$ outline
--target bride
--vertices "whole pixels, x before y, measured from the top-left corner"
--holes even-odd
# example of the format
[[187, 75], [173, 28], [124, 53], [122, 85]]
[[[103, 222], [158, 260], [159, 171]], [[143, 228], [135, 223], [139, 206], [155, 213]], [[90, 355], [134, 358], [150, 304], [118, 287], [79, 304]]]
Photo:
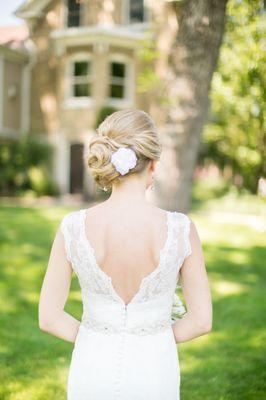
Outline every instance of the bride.
[[[153, 182], [153, 176], [156, 164], [160, 157], [161, 147], [155, 125], [147, 113], [133, 108], [115, 112], [106, 118], [97, 129], [97, 136], [90, 141], [86, 158], [96, 183], [105, 188], [112, 188], [109, 199], [89, 208], [68, 213], [62, 220], [55, 237], [41, 291], [39, 305], [39, 325], [41, 330], [73, 343], [73, 348], [67, 383], [67, 400], [179, 400], [180, 374], [178, 354], [178, 344], [210, 332], [212, 323], [212, 312], [211, 297], [200, 239], [195, 224], [187, 215], [177, 211], [165, 210], [146, 202], [145, 191]], [[81, 322], [64, 311], [73, 272], [77, 275], [81, 289], [83, 312]], [[180, 278], [187, 311], [183, 317], [174, 321], [171, 317], [176, 287]]]

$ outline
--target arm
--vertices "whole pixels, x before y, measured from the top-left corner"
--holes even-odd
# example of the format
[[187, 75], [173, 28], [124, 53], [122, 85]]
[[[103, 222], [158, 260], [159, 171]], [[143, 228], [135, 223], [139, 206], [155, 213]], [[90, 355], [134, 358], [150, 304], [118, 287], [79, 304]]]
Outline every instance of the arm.
[[187, 312], [185, 316], [173, 324], [173, 330], [176, 343], [186, 342], [192, 339], [210, 332], [212, 328], [212, 305], [211, 296], [204, 259], [201, 243], [196, 227], [193, 221], [190, 220], [190, 229], [189, 238], [192, 252], [185, 260], [180, 270], [182, 286], [182, 290], [187, 308]]
[[41, 289], [39, 304], [39, 325], [40, 329], [67, 341], [74, 342], [79, 328], [80, 322], [72, 316], [64, 311], [64, 307], [68, 296], [71, 283], [72, 272], [72, 268], [70, 263], [67, 259], [64, 244], [64, 238], [59, 228], [56, 234], [51, 251], [48, 265]]

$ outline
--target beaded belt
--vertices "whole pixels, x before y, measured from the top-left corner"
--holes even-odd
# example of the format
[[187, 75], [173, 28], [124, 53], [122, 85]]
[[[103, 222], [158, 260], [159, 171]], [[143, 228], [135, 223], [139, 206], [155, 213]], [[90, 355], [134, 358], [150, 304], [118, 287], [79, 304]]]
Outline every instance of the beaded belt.
[[83, 318], [81, 323], [85, 326], [96, 331], [106, 333], [114, 333], [119, 334], [125, 332], [130, 334], [134, 334], [139, 336], [144, 335], [156, 334], [157, 333], [165, 330], [171, 328], [172, 324], [171, 321], [167, 320], [148, 325], [136, 327], [132, 327], [124, 326], [121, 327], [112, 325], [108, 323], [108, 324], [101, 322], [90, 317], [88, 318]]

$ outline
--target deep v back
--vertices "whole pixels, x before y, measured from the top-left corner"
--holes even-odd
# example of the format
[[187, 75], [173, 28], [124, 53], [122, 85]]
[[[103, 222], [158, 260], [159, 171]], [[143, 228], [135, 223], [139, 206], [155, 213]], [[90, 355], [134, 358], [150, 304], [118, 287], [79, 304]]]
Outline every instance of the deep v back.
[[125, 331], [129, 333], [139, 334], [154, 333], [163, 329], [167, 329], [171, 324], [171, 311], [175, 297], [175, 290], [179, 276], [179, 272], [184, 260], [191, 252], [189, 237], [190, 219], [184, 214], [173, 211], [166, 211], [167, 229], [167, 236], [164, 246], [160, 249], [159, 263], [150, 273], [142, 278], [138, 289], [130, 301], [126, 303], [114, 288], [111, 277], [102, 270], [97, 262], [94, 250], [86, 234], [86, 208], [67, 214], [61, 222], [61, 230], [64, 236], [66, 256], [78, 278], [81, 289], [83, 306], [82, 324], [91, 329], [106, 332], [120, 332]]
[[84, 236], [84, 240], [87, 244], [89, 250], [92, 256], [93, 261], [95, 268], [99, 270], [99, 273], [103, 275], [105, 279], [109, 281], [113, 291], [115, 294], [125, 306], [128, 306], [139, 293], [143, 284], [146, 280], [151, 279], [152, 276], [156, 274], [158, 270], [160, 270], [163, 258], [163, 254], [167, 251], [167, 248], [169, 244], [170, 238], [170, 211], [164, 210], [165, 217], [166, 233], [166, 237], [164, 243], [164, 245], [160, 248], [159, 253], [159, 257], [157, 265], [153, 269], [152, 271], [142, 278], [140, 280], [138, 287], [138, 289], [128, 302], [122, 298], [122, 297], [114, 287], [113, 278], [105, 272], [98, 262], [95, 250], [91, 243], [86, 232], [87, 213], [87, 209], [84, 209], [82, 215], [83, 219], [82, 230]]

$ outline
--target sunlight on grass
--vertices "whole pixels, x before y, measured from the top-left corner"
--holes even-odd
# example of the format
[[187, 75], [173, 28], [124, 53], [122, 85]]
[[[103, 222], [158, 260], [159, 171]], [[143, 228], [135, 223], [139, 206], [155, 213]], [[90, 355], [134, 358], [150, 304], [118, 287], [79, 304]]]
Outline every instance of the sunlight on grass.
[[28, 291], [28, 293], [27, 291], [23, 297], [25, 301], [35, 304], [39, 301], [39, 294], [36, 294], [38, 293], [32, 291]]
[[187, 354], [184, 356], [184, 360], [182, 360], [182, 372], [184, 373], [188, 373], [196, 369], [200, 368], [201, 364], [202, 364], [202, 360], [199, 358], [194, 357]]
[[242, 294], [247, 292], [248, 290], [249, 289], [242, 284], [233, 282], [225, 281], [219, 281], [217, 282], [212, 282], [212, 291], [214, 291], [216, 295], [223, 296], [225, 296], [237, 294]]
[[235, 265], [236, 266], [243, 266], [247, 264], [249, 260], [248, 254], [246, 253], [242, 253], [236, 250], [237, 251], [234, 251], [228, 252], [227, 257], [227, 261], [229, 261]]
[[224, 214], [216, 212], [217, 213], [212, 213], [210, 216], [210, 222], [212, 222], [218, 224], [230, 224], [238, 225], [242, 226], [245, 225], [251, 228], [255, 231], [259, 233], [264, 233], [265, 231], [265, 221], [266, 223], [265, 216], [261, 216], [237, 214], [232, 212], [230, 213], [224, 213]]
[[72, 300], [80, 301], [81, 299], [81, 295], [79, 291], [74, 291], [72, 290], [69, 296], [69, 299]]
[[264, 330], [253, 334], [252, 337], [249, 338], [249, 346], [256, 348], [259, 350], [265, 348], [266, 338], [266, 331]]

